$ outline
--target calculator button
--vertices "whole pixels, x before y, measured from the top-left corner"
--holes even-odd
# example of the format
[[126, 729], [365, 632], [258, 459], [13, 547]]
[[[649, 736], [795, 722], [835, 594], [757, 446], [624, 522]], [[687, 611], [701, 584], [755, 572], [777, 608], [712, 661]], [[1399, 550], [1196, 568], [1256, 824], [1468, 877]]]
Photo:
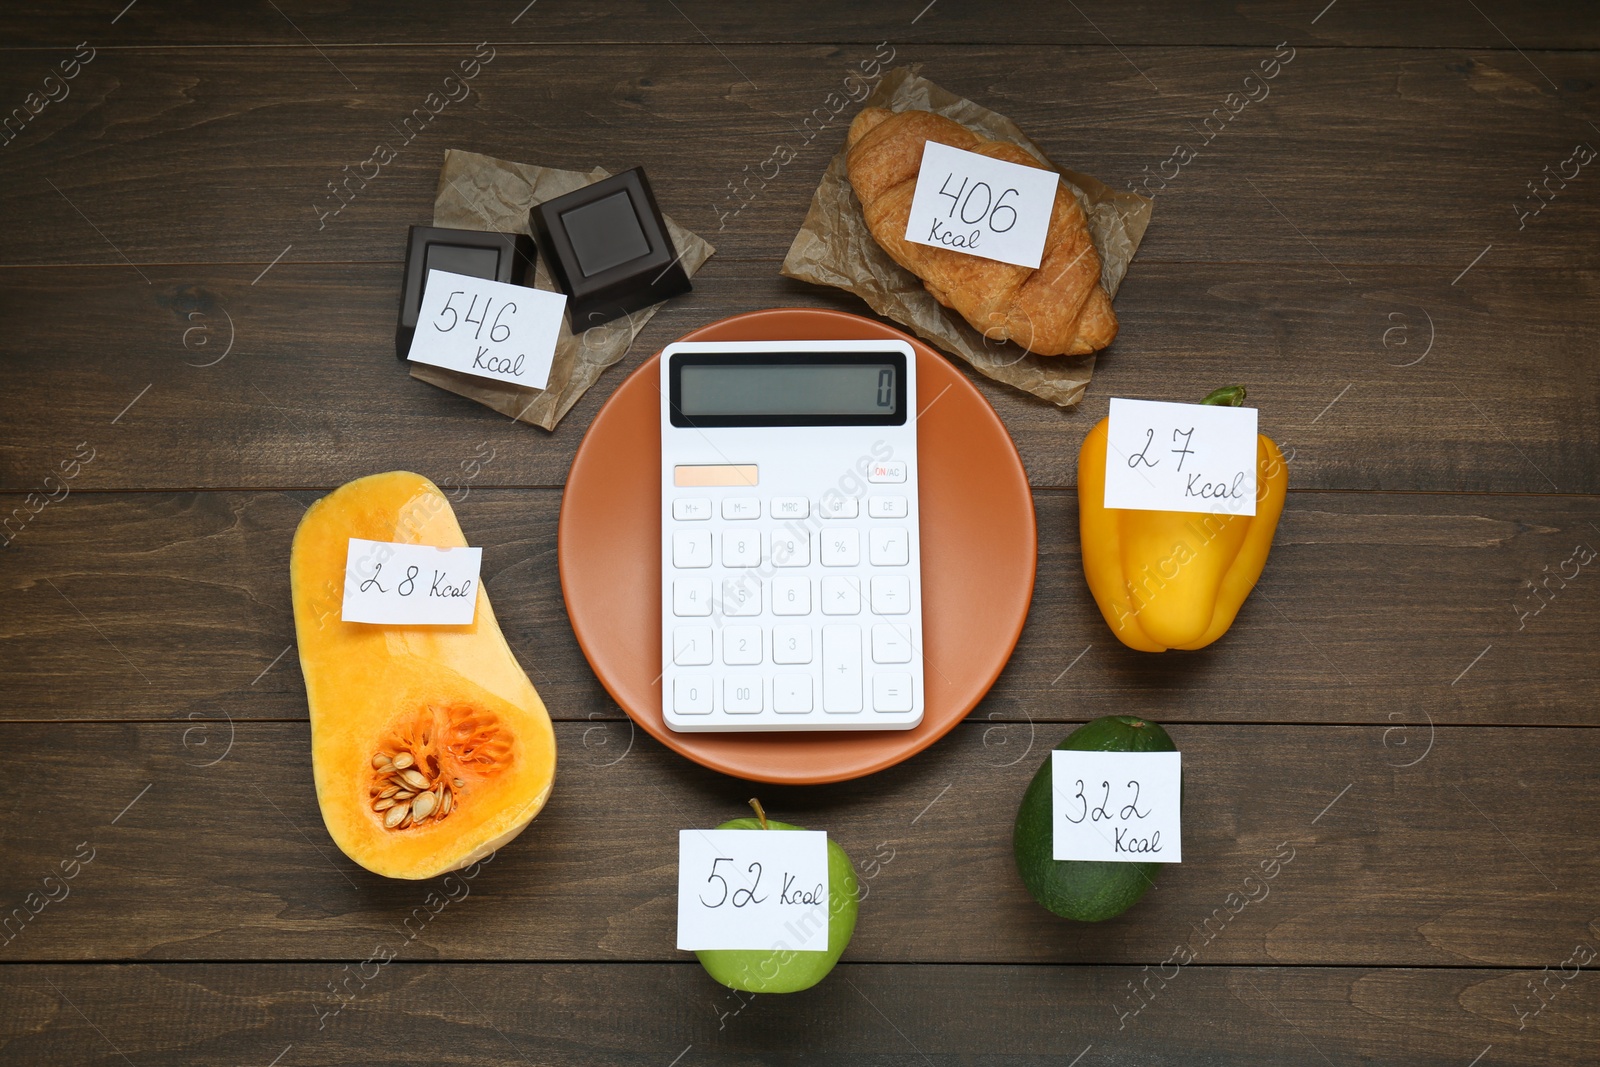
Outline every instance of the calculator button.
[[858, 498], [844, 496], [836, 492], [831, 492], [823, 496], [820, 503], [820, 512], [823, 518], [832, 518], [853, 519], [858, 516]]
[[712, 631], [710, 626], [680, 626], [675, 628], [673, 639], [673, 661], [676, 666], [705, 666], [712, 664]]
[[679, 714], [709, 714], [713, 711], [712, 700], [713, 681], [704, 675], [679, 676], [674, 679], [674, 711]]
[[724, 678], [723, 707], [728, 714], [755, 714], [762, 710], [762, 696], [763, 682], [759, 676], [736, 677]]
[[763, 636], [760, 626], [726, 626], [722, 631], [723, 662], [730, 665], [755, 665], [761, 663], [763, 658]]
[[672, 510], [673, 518], [682, 521], [689, 521], [708, 520], [712, 515], [711, 501], [706, 498], [683, 498], [673, 500]]
[[908, 531], [903, 528], [876, 528], [869, 531], [869, 560], [875, 566], [903, 566], [909, 562], [909, 540]]
[[812, 631], [809, 626], [799, 625], [780, 625], [773, 628], [773, 662], [779, 664], [808, 664], [812, 662]]
[[811, 585], [809, 577], [776, 577], [772, 584], [772, 614], [780, 616], [808, 615], [811, 611]]
[[759, 518], [760, 514], [760, 502], [758, 498], [752, 497], [730, 497], [722, 500], [721, 507], [722, 517], [726, 520], [749, 520]]
[[796, 714], [809, 713], [813, 708], [812, 687], [812, 678], [808, 675], [776, 675], [773, 680], [773, 710], [780, 714]]
[[822, 579], [822, 613], [826, 615], [854, 615], [860, 613], [860, 591], [858, 579], [852, 576], [829, 576]]
[[877, 674], [873, 680], [873, 707], [876, 712], [909, 712], [913, 708], [911, 675], [904, 673]]
[[724, 616], [731, 617], [759, 616], [761, 608], [760, 584], [752, 578], [724, 579], [722, 609]]
[[868, 498], [868, 512], [870, 518], [905, 518], [908, 514], [908, 499], [903, 496], [873, 496]]
[[910, 591], [909, 579], [901, 574], [893, 576], [876, 576], [871, 579], [871, 609], [874, 614], [883, 615], [896, 615], [909, 613]]
[[872, 627], [872, 658], [875, 663], [886, 664], [907, 663], [911, 661], [912, 651], [908, 634], [898, 627], [887, 624], [877, 624]]
[[804, 567], [810, 565], [810, 551], [809, 534], [805, 532], [776, 531], [771, 534], [771, 560], [774, 567]]
[[689, 578], [674, 580], [673, 585], [673, 614], [680, 617], [710, 616], [712, 603], [711, 584], [709, 578]]
[[761, 541], [759, 532], [753, 529], [744, 529], [736, 532], [730, 532], [722, 534], [722, 562], [725, 567], [757, 567], [761, 561]]
[[673, 532], [673, 566], [682, 569], [703, 568], [708, 567], [712, 564], [711, 535], [710, 530], [679, 530]]
[[804, 497], [776, 497], [770, 501], [770, 513], [773, 519], [802, 519], [809, 516], [809, 500]]
[[859, 531], [852, 529], [824, 529], [820, 535], [820, 555], [822, 564], [829, 567], [856, 566], [860, 561], [860, 550]]
[[859, 626], [835, 625], [822, 627], [823, 711], [830, 713], [854, 713], [862, 711], [861, 635]]
[[872, 483], [904, 483], [907, 479], [907, 466], [904, 460], [887, 460], [873, 463], [868, 470], [868, 481]]

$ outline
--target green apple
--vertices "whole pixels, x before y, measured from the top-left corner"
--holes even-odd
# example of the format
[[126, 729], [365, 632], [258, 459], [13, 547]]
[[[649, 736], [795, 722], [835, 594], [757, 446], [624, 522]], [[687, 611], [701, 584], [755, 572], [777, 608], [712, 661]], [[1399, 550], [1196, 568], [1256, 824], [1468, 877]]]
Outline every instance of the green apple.
[[[831, 971], [851, 939], [858, 914], [858, 881], [847, 853], [830, 837], [827, 843], [829, 872], [829, 917], [827, 951], [764, 950], [703, 950], [695, 952], [703, 967], [716, 981], [733, 989], [755, 993], [785, 993], [801, 991], [817, 984]], [[720, 830], [750, 830], [793, 831], [802, 827], [767, 819], [758, 802], [750, 801], [758, 816], [733, 819], [716, 828]]]

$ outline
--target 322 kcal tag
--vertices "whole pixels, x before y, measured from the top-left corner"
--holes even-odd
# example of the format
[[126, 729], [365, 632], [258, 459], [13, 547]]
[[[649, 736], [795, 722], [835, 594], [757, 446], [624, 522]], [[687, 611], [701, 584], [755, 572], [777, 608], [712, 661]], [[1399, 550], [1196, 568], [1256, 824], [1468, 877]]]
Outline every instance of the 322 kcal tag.
[[830, 891], [826, 832], [820, 831], [736, 830], [681, 830], [680, 834], [677, 948], [687, 950], [826, 951], [828, 944]]
[[1171, 403], [1112, 398], [1108, 417], [1104, 504], [1106, 508], [1226, 514], [1252, 516], [1256, 513], [1258, 457], [1257, 409], [1253, 408]]
[[429, 271], [409, 360], [539, 390], [546, 387], [566, 304], [566, 295], [528, 287], [436, 270]]
[[469, 625], [474, 619], [483, 549], [476, 547], [440, 547], [349, 538], [341, 614], [341, 621], [396, 625]]
[[1117, 752], [1056, 750], [1051, 753], [1052, 797], [1052, 857], [1056, 860], [1181, 863], [1181, 752]]

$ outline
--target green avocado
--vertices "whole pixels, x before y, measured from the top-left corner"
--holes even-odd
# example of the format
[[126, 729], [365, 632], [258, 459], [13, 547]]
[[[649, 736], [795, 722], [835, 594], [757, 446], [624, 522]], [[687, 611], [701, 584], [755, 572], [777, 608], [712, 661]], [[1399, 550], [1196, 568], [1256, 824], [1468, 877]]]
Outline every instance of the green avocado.
[[[1013, 846], [1017, 869], [1029, 893], [1044, 907], [1061, 917], [1094, 923], [1117, 916], [1137, 902], [1152, 884], [1159, 864], [1098, 861], [1059, 861], [1052, 859], [1052, 761], [1048, 754], [1024, 794], [1014, 825]], [[1108, 715], [1081, 726], [1054, 747], [1063, 750], [1142, 752], [1176, 751], [1175, 743], [1159, 724], [1135, 717]]]

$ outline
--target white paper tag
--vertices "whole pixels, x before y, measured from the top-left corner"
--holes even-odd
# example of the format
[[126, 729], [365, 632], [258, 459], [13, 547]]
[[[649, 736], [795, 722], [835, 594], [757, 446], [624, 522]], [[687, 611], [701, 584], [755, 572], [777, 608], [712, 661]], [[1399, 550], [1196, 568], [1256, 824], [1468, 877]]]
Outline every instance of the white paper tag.
[[408, 359], [472, 375], [543, 390], [546, 386], [565, 307], [566, 295], [528, 287], [436, 270], [430, 270]]
[[349, 538], [341, 616], [342, 621], [402, 625], [465, 625], [474, 622], [482, 549], [477, 547], [446, 548]]
[[1181, 752], [1154, 752], [1146, 753], [1056, 750], [1051, 753], [1053, 859], [1181, 863]]
[[737, 830], [681, 830], [680, 835], [677, 948], [687, 950], [769, 950], [824, 951], [828, 948], [829, 886], [827, 834], [818, 831]]
[[1037, 269], [1040, 265], [1060, 176], [1053, 170], [1032, 168], [930, 141], [925, 143], [905, 238], [909, 241]]
[[1258, 450], [1256, 408], [1154, 402], [1114, 398], [1110, 401], [1104, 503], [1107, 508], [1249, 515], [1256, 514]]

